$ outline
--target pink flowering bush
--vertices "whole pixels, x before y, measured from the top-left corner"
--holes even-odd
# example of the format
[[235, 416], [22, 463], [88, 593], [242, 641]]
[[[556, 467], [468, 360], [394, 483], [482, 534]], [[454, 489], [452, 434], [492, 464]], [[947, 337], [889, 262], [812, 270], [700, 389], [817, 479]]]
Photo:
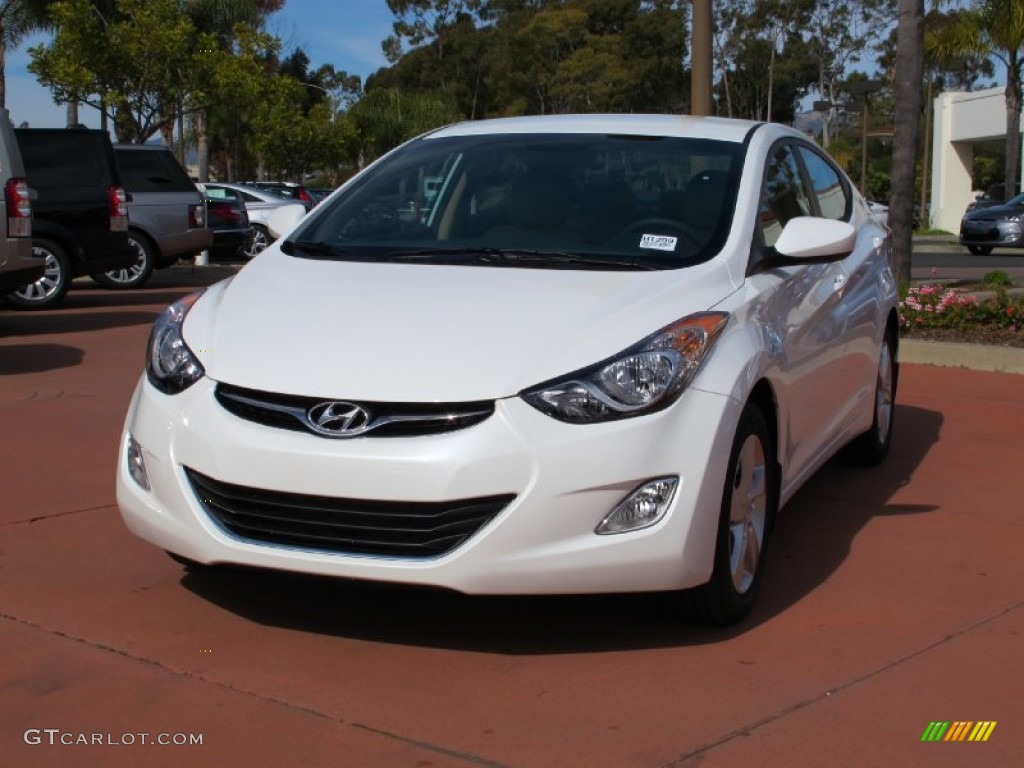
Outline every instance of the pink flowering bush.
[[904, 331], [912, 334], [917, 329], [946, 329], [967, 330], [981, 327], [1016, 332], [1024, 319], [1024, 298], [1011, 298], [1005, 289], [996, 289], [992, 298], [984, 299], [941, 284], [925, 284], [909, 288], [899, 305], [900, 313], [900, 324]]

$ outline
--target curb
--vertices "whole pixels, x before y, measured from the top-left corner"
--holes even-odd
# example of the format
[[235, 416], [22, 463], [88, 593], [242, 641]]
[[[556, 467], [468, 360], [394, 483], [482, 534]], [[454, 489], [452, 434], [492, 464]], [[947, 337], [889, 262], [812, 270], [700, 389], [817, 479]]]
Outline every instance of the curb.
[[963, 368], [982, 371], [1005, 373], [1024, 374], [1024, 348], [1005, 347], [989, 345], [921, 340], [901, 338], [899, 346], [899, 361], [904, 363]]

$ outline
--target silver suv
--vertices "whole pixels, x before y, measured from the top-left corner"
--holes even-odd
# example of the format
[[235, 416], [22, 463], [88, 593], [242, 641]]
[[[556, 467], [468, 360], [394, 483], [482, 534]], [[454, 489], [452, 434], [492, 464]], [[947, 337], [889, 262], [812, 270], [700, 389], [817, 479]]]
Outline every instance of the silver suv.
[[45, 270], [43, 259], [33, 258], [31, 231], [31, 214], [30, 191], [25, 178], [25, 170], [16, 137], [7, 111], [0, 107], [0, 192], [3, 198], [4, 212], [0, 226], [0, 297], [22, 286], [42, 278]]
[[129, 209], [129, 238], [138, 255], [137, 261], [131, 267], [92, 275], [93, 279], [108, 288], [135, 288], [144, 284], [155, 269], [169, 267], [181, 258], [194, 256], [211, 245], [214, 233], [207, 227], [206, 207], [201, 194], [167, 146], [118, 144], [114, 148], [124, 185], [130, 196]]

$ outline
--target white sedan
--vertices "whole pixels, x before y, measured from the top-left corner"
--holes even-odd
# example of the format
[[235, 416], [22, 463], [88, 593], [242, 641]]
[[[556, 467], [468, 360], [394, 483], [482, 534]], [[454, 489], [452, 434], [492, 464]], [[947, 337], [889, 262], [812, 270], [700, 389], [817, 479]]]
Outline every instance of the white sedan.
[[244, 255], [250, 258], [261, 252], [275, 239], [268, 225], [269, 217], [280, 208], [291, 206], [305, 214], [305, 208], [290, 200], [260, 188], [243, 184], [220, 182], [209, 182], [204, 184], [205, 190], [233, 190], [243, 201], [253, 230], [251, 242], [245, 250]]
[[748, 613], [762, 580], [765, 546], [778, 510], [823, 463], [840, 451], [858, 463], [880, 462], [893, 435], [898, 322], [889, 237], [842, 171], [806, 136], [778, 124], [674, 116], [590, 115], [500, 119], [449, 126], [412, 140], [368, 167], [229, 280], [173, 304], [157, 322], [124, 427], [117, 470], [117, 496], [129, 529], [192, 566], [232, 564], [349, 578], [436, 586], [478, 595], [673, 591], [696, 618], [722, 625]]

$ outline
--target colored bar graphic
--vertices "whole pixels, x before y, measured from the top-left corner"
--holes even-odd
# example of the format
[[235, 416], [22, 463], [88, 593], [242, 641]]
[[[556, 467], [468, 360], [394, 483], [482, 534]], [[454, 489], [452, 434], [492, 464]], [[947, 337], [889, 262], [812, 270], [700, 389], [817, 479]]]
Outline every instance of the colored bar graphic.
[[931, 721], [920, 738], [922, 742], [934, 742], [943, 741], [954, 742], [971, 741], [978, 742], [987, 741], [991, 735], [996, 725], [996, 721]]
[[993, 730], [996, 724], [996, 721], [979, 721], [974, 729], [968, 738], [968, 741], [987, 741]]
[[950, 726], [949, 731], [943, 741], [963, 741], [967, 736], [967, 730], [974, 724], [970, 721], [958, 720]]
[[921, 738], [921, 741], [937, 741], [941, 740], [949, 726], [949, 721], [944, 722], [938, 721], [940, 722], [930, 722]]

